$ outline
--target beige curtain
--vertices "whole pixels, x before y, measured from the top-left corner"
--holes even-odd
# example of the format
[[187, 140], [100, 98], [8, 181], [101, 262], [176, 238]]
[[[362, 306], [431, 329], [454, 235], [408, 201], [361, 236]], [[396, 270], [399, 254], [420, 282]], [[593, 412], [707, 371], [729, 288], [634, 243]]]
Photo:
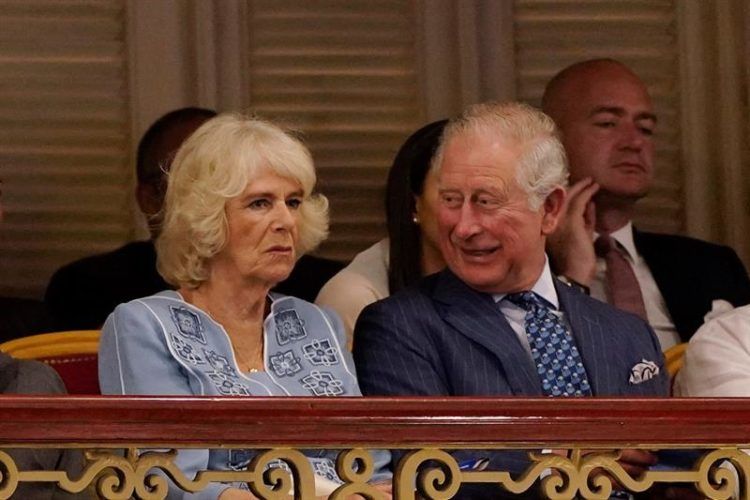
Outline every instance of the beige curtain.
[[0, 228], [0, 295], [39, 296], [43, 291], [49, 276], [60, 265], [81, 256], [113, 248], [132, 237], [132, 207], [130, 189], [128, 82], [124, 9], [124, 2], [117, 0], [86, 2], [78, 0], [25, 0], [0, 3], [0, 61], [0, 177], [4, 181], [2, 202], [5, 208], [5, 219]]

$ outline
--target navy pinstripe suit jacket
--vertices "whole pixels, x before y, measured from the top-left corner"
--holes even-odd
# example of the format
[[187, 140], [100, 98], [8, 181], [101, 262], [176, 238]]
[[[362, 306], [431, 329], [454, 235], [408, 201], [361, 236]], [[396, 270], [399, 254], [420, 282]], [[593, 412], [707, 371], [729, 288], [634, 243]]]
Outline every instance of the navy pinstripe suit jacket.
[[[542, 396], [541, 385], [532, 360], [490, 295], [478, 292], [465, 284], [448, 269], [421, 280], [418, 285], [369, 306], [361, 314], [355, 327], [354, 354], [361, 391], [366, 395], [519, 396]], [[639, 318], [591, 298], [555, 280], [560, 306], [572, 329], [595, 396], [668, 396], [668, 381], [658, 340], [649, 326]], [[629, 380], [632, 368], [643, 360], [652, 361], [660, 367], [660, 375], [640, 384], [631, 384]], [[524, 470], [528, 462], [521, 454], [502, 452], [492, 457], [493, 466], [513, 471]]]

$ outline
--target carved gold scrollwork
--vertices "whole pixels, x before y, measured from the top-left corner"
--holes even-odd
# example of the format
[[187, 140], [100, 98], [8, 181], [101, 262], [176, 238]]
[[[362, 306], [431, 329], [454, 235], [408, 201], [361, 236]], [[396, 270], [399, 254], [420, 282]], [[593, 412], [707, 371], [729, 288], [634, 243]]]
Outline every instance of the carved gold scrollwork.
[[360, 448], [342, 451], [339, 455], [336, 464], [336, 470], [338, 475], [346, 483], [334, 491], [330, 496], [330, 500], [345, 500], [349, 495], [360, 494], [371, 499], [377, 500], [386, 498], [385, 494], [373, 486], [368, 484], [374, 473], [374, 465], [373, 460], [369, 452]]
[[[288, 499], [289, 492], [294, 489], [294, 499], [306, 499], [315, 498], [315, 489], [314, 476], [310, 464], [305, 455], [294, 449], [277, 448], [260, 453], [254, 457], [247, 469], [254, 475], [250, 483], [250, 488], [254, 495], [260, 498], [271, 500], [277, 499], [282, 500]], [[285, 470], [277, 467], [267, 468], [270, 463], [281, 460], [289, 467], [291, 474]]]
[[635, 492], [645, 491], [649, 482], [647, 478], [643, 480], [634, 480], [619, 463], [620, 452], [612, 451], [596, 451], [583, 456], [578, 462], [578, 469], [579, 473], [578, 488], [582, 497], [588, 499], [597, 499], [606, 500], [611, 496], [613, 489], [612, 479], [614, 479], [627, 490]]
[[168, 486], [165, 478], [155, 473], [148, 473], [154, 469], [161, 469], [171, 476], [175, 474], [184, 477], [173, 462], [176, 455], [176, 450], [164, 452], [146, 452], [139, 454], [137, 450], [130, 448], [125, 457], [117, 455], [112, 452], [97, 451], [86, 453], [87, 465], [80, 479], [73, 482], [59, 482], [60, 487], [68, 491], [80, 491], [82, 487], [95, 482], [97, 493], [100, 497], [115, 500], [131, 498], [135, 493], [139, 498], [148, 499], [160, 499], [165, 497]]
[[[445, 499], [450, 498], [456, 494], [461, 484], [461, 473], [457, 462], [450, 454], [438, 449], [422, 449], [407, 453], [399, 462], [396, 469], [394, 489], [399, 499], [414, 499], [416, 494], [415, 489], [415, 479], [418, 491], [427, 498], [436, 499]], [[436, 466], [420, 471], [420, 467], [427, 461], [435, 462]]]
[[[613, 479], [625, 490], [636, 493], [644, 492], [656, 484], [692, 483], [708, 498], [720, 500], [732, 498], [736, 491], [740, 491], [739, 498], [750, 500], [747, 479], [750, 475], [750, 457], [740, 450], [726, 448], [708, 453], [697, 462], [692, 470], [662, 470], [648, 471], [634, 479], [619, 463], [620, 453], [612, 450], [591, 451], [586, 453], [576, 449], [569, 458], [553, 454], [528, 453], [533, 463], [518, 477], [514, 480], [507, 471], [460, 471], [454, 458], [444, 451], [435, 449], [424, 449], [407, 453], [398, 465], [394, 479], [394, 486], [399, 498], [412, 499], [416, 496], [414, 483], [424, 497], [437, 499], [448, 498], [455, 494], [462, 483], [478, 483], [495, 484], [511, 493], [518, 494], [529, 491], [541, 479], [541, 493], [547, 498], [554, 500], [568, 500], [579, 498], [596, 500], [609, 498], [613, 491]], [[435, 467], [424, 469], [424, 465], [427, 461], [436, 463]], [[727, 462], [731, 463], [733, 468], [720, 465]]]
[[[732, 498], [735, 492], [739, 492], [738, 498], [745, 499], [750, 498], [750, 488], [748, 484], [750, 477], [750, 456], [740, 450], [732, 448], [725, 448], [713, 451], [703, 456], [697, 463], [697, 484], [699, 491], [709, 498], [722, 500]], [[734, 469], [721, 465], [725, 461], [732, 465]]]
[[[296, 498], [314, 498], [314, 480], [309, 463], [303, 453], [290, 449], [274, 449], [259, 454], [255, 457], [246, 471], [199, 471], [193, 479], [187, 478], [174, 462], [178, 451], [149, 451], [138, 454], [137, 450], [131, 449], [125, 458], [107, 453], [88, 453], [89, 463], [81, 479], [87, 484], [97, 478], [97, 492], [100, 497], [116, 500], [130, 498], [135, 494], [138, 498], [149, 499], [162, 499], [166, 497], [169, 486], [167, 478], [183, 491], [192, 492], [202, 491], [210, 482], [233, 482], [246, 483], [258, 498], [288, 500], [290, 492], [294, 492]], [[268, 464], [278, 460], [283, 461], [288, 467], [292, 474], [281, 468], [267, 468]]]
[[528, 454], [534, 463], [517, 481], [508, 480], [506, 488], [515, 493], [525, 492], [532, 488], [536, 480], [545, 475], [546, 471], [550, 471], [541, 481], [541, 491], [549, 498], [553, 500], [568, 500], [574, 498], [579, 489], [579, 480], [578, 471], [572, 460], [555, 454], [543, 454], [531, 452]]
[[[708, 498], [722, 500], [733, 498], [738, 491], [738, 498], [750, 500], [747, 480], [750, 475], [750, 457], [737, 448], [721, 448], [707, 451], [689, 470], [652, 470], [632, 478], [618, 462], [619, 453], [611, 450], [573, 451], [570, 458], [553, 454], [529, 453], [531, 464], [521, 475], [515, 478], [505, 471], [462, 471], [453, 455], [441, 449], [425, 448], [407, 453], [399, 462], [394, 477], [394, 494], [399, 499], [415, 499], [418, 491], [424, 498], [440, 500], [454, 496], [463, 482], [492, 484], [511, 493], [520, 494], [540, 485], [542, 494], [553, 500], [588, 499], [607, 499], [612, 492], [612, 478], [630, 492], [644, 492], [656, 484], [692, 483]], [[187, 478], [175, 463], [177, 450], [140, 452], [132, 447], [123, 457], [111, 451], [86, 452], [87, 464], [80, 477], [71, 480], [64, 471], [19, 471], [11, 453], [0, 451], [0, 499], [11, 498], [20, 483], [39, 481], [56, 484], [65, 491], [77, 493], [94, 484], [99, 497], [114, 500], [132, 498], [157, 499], [166, 497], [170, 480], [185, 492], [201, 491], [211, 482], [244, 483], [257, 497], [272, 500], [287, 500], [291, 494], [298, 499], [315, 498], [315, 481], [310, 463], [303, 453], [293, 449], [278, 448], [258, 453], [245, 471], [201, 471], [192, 479]], [[375, 500], [383, 500], [385, 495], [369, 483], [374, 473], [374, 462], [369, 450], [356, 448], [341, 452], [336, 463], [337, 472], [344, 482], [330, 496], [330, 500], [342, 500], [356, 494]]]
[[19, 478], [19, 473], [15, 463], [11, 456], [0, 450], [0, 498], [4, 499], [9, 498], [13, 494], [17, 487]]

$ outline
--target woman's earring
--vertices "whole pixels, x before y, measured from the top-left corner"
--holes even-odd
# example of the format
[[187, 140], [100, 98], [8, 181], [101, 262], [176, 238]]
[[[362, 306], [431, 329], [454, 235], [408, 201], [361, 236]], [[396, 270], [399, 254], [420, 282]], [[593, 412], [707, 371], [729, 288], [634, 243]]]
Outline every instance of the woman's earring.
[[417, 214], [413, 214], [412, 220], [414, 224], [419, 225], [419, 220]]

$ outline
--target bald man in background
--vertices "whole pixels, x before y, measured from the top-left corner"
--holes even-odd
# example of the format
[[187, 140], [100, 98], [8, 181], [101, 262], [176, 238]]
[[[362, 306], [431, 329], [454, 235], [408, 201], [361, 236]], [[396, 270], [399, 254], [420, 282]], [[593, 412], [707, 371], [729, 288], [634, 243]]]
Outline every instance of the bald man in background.
[[[655, 330], [663, 349], [688, 340], [702, 323], [704, 315], [712, 309], [713, 301], [721, 299], [738, 306], [750, 303], [750, 278], [735, 252], [730, 248], [687, 237], [652, 233], [638, 230], [632, 222], [637, 202], [649, 192], [654, 180], [654, 135], [658, 122], [647, 88], [637, 75], [622, 63], [609, 59], [597, 59], [577, 63], [562, 70], [547, 85], [543, 98], [543, 110], [555, 121], [561, 132], [569, 162], [571, 185], [563, 219], [558, 229], [548, 240], [547, 248], [554, 272], [564, 280], [588, 289], [593, 297], [618, 305], [617, 299], [624, 303], [622, 307], [646, 319]], [[631, 282], [636, 284], [632, 287], [618, 284]]]

